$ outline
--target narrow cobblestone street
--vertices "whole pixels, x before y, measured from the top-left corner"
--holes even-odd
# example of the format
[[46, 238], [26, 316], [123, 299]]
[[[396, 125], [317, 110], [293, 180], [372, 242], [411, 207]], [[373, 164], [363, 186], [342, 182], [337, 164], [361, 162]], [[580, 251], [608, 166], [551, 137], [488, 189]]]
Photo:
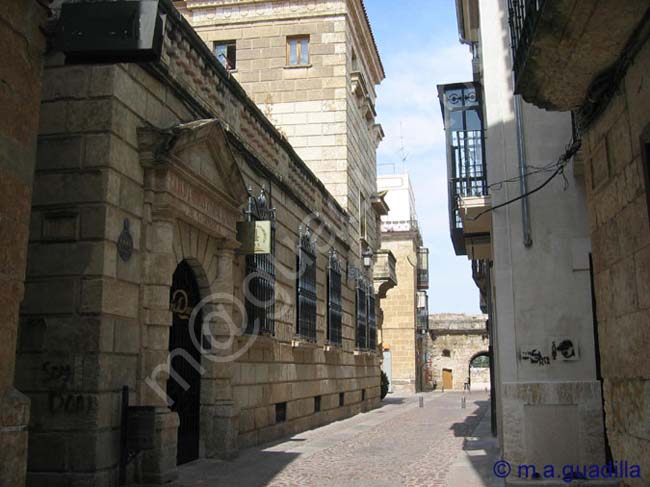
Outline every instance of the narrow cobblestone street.
[[[461, 408], [462, 393], [448, 392], [444, 393], [430, 393], [407, 397], [388, 397], [379, 409], [294, 436], [281, 442], [242, 451], [237, 459], [231, 462], [204, 459], [180, 468], [178, 487], [202, 486], [337, 487], [352, 486], [356, 487], [443, 486], [476, 487], [501, 485], [491, 472], [496, 453], [496, 443], [490, 434], [488, 395], [481, 391], [467, 396], [466, 409]], [[419, 408], [419, 395], [424, 398], [424, 408]]]

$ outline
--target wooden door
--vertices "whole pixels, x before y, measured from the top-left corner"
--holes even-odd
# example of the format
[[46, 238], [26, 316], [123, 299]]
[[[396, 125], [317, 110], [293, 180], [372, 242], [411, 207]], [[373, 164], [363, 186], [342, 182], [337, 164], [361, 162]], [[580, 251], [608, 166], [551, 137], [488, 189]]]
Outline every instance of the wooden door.
[[451, 369], [443, 369], [442, 374], [443, 383], [443, 387], [445, 390], [449, 390], [453, 389], [453, 374]]

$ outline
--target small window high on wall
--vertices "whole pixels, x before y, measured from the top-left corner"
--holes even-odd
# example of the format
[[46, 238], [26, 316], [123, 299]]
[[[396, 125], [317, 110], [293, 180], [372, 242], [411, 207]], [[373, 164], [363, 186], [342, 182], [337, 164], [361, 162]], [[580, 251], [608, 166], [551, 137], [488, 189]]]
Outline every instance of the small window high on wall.
[[309, 65], [309, 35], [302, 35], [300, 36], [293, 36], [287, 37], [287, 65], [292, 66]]
[[230, 71], [236, 69], [236, 41], [221, 41], [215, 42], [214, 46], [214, 50], [216, 58], [220, 61], [225, 68]]

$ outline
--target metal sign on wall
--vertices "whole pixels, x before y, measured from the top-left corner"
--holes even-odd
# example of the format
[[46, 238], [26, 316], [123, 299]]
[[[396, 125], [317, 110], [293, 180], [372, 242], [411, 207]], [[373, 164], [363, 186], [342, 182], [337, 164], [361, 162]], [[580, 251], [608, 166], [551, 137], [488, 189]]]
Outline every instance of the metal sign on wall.
[[164, 31], [164, 20], [159, 11], [158, 0], [142, 0], [138, 1], [104, 1], [87, 3], [63, 3], [57, 40], [61, 49], [66, 55], [66, 63], [135, 62], [151, 62], [159, 60], [162, 50]]
[[260, 221], [237, 222], [237, 240], [241, 243], [240, 252], [246, 254], [271, 254], [272, 229], [270, 220], [262, 220]]

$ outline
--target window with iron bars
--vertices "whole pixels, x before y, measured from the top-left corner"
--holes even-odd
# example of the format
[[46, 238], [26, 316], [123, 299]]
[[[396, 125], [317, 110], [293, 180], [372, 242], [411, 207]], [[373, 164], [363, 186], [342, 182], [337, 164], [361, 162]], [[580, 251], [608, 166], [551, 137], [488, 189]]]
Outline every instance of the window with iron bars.
[[367, 287], [365, 283], [362, 279], [357, 280], [356, 301], [356, 348], [362, 350], [368, 349], [368, 338], [367, 291]]
[[247, 318], [245, 332], [249, 334], [258, 334], [274, 335], [275, 293], [275, 269], [274, 260], [275, 236], [275, 209], [271, 207], [269, 194], [262, 188], [259, 197], [249, 196], [247, 208], [244, 213], [248, 221], [271, 220], [271, 254], [250, 254], [246, 256], [246, 277], [244, 285], [245, 301], [245, 307]]
[[376, 349], [377, 333], [376, 310], [376, 303], [374, 294], [372, 289], [369, 285], [367, 301], [368, 327], [368, 349], [373, 351]]
[[316, 276], [317, 271], [315, 242], [312, 238], [308, 226], [305, 231], [300, 228], [300, 232], [297, 260], [297, 270], [298, 274], [297, 281], [297, 335], [312, 341], [316, 341], [316, 317], [317, 299]]
[[327, 286], [328, 292], [327, 298], [328, 302], [327, 339], [329, 343], [335, 344], [340, 346], [342, 343], [342, 315], [341, 292], [342, 281], [341, 278], [341, 265], [336, 253], [334, 250], [331, 250], [329, 258]]

